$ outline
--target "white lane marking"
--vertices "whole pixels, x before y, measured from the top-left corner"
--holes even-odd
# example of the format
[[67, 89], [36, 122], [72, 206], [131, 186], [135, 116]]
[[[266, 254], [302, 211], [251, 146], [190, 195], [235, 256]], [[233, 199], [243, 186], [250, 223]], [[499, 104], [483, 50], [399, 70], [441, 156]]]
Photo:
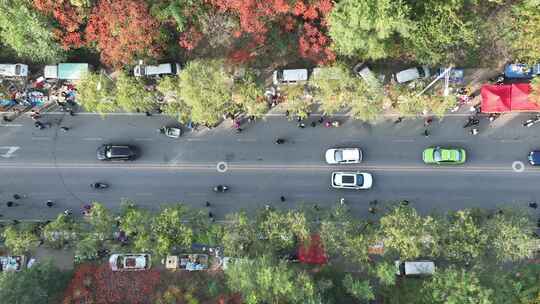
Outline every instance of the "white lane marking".
[[190, 141], [197, 141], [201, 142], [203, 141], [207, 141], [207, 140], [199, 138], [188, 138], [185, 140]]
[[87, 138], [83, 138], [83, 140], [92, 141], [101, 141], [104, 139], [97, 137], [89, 137]]
[[52, 140], [52, 138], [48, 137], [32, 137], [32, 140]]
[[498, 141], [503, 143], [506, 142], [519, 142], [524, 140], [520, 139], [502, 139], [500, 140]]
[[392, 140], [392, 142], [413, 142], [416, 140], [412, 139], [396, 139]]
[[138, 141], [152, 141], [155, 139], [151, 138], [136, 138], [133, 140]]
[[1, 124], [0, 126], [3, 127], [21, 127], [24, 125], [20, 124]]
[[3, 146], [5, 147], [0, 147], [0, 149], [7, 149], [7, 152], [1, 155], [0, 156], [5, 158], [9, 158], [13, 156], [14, 152], [20, 149], [20, 147], [18, 146]]
[[256, 139], [252, 139], [247, 138], [243, 139], [237, 139], [238, 142], [256, 142]]

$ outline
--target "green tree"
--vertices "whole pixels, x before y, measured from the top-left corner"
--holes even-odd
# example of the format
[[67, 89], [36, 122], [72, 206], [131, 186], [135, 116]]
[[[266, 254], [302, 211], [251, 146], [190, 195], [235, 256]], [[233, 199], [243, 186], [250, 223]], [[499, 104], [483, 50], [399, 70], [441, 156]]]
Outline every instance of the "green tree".
[[409, 13], [410, 9], [404, 1], [380, 0], [345, 0], [337, 2], [329, 15], [329, 33], [333, 43], [333, 49], [338, 53], [346, 56], [357, 57], [364, 59], [378, 59], [387, 58], [393, 51], [392, 49], [396, 47], [396, 38], [403, 37], [408, 37], [414, 25], [409, 18]]
[[39, 304], [60, 303], [62, 294], [68, 283], [70, 278], [70, 273], [61, 271], [53, 265], [51, 261], [40, 261], [31, 267], [20, 272], [0, 272], [0, 298], [2, 303], [25, 304]]
[[360, 79], [353, 76], [345, 64], [338, 63], [333, 66], [324, 68], [320, 68], [318, 72], [313, 74], [310, 80], [310, 86], [314, 88], [314, 90], [312, 94], [314, 99], [321, 104], [321, 110], [326, 114], [332, 114], [343, 110], [350, 106], [351, 102], [355, 99], [354, 93]]
[[226, 217], [226, 221], [224, 229], [223, 241], [224, 251], [225, 255], [235, 257], [248, 256], [249, 250], [251, 246], [256, 239], [256, 231], [254, 223], [252, 223], [245, 212], [241, 211], [241, 212], [229, 214]]
[[313, 99], [309, 96], [307, 96], [306, 91], [305, 85], [301, 84], [295, 85], [288, 85], [281, 88], [281, 93], [286, 103], [285, 105], [290, 114], [298, 116], [304, 119], [308, 117], [307, 116], [311, 111], [311, 107], [313, 103]]
[[540, 45], [540, 2], [536, 0], [526, 0], [513, 3], [511, 9], [511, 13], [505, 15], [507, 16], [501, 24], [501, 31], [504, 35], [504, 40], [509, 44], [511, 55], [515, 60], [531, 64], [537, 63], [540, 57], [540, 50], [537, 45]]
[[156, 242], [154, 250], [156, 254], [163, 257], [170, 253], [172, 249], [176, 247], [183, 248], [190, 248], [193, 240], [193, 230], [184, 222], [188, 210], [183, 204], [177, 204], [172, 206], [164, 208], [154, 219], [152, 223], [151, 230]]
[[253, 259], [240, 259], [234, 262], [225, 272], [228, 287], [234, 292], [240, 292], [244, 297], [245, 302], [249, 304], [253, 304], [266, 302], [271, 304], [286, 303], [309, 303], [311, 299], [316, 297], [314, 284], [312, 278], [304, 272], [296, 272], [283, 261], [276, 262], [267, 256], [261, 256]]
[[380, 117], [383, 112], [387, 99], [383, 92], [382, 88], [375, 87], [369, 86], [364, 82], [358, 82], [356, 88], [356, 89], [353, 93], [352, 105], [351, 109], [352, 111], [352, 115], [355, 119], [359, 119], [368, 122], [373, 122], [380, 118]]
[[257, 117], [262, 117], [268, 110], [268, 104], [263, 94], [263, 88], [260, 84], [255, 81], [255, 77], [252, 73], [248, 73], [241, 79], [236, 81], [233, 87], [232, 99], [236, 105], [240, 106], [243, 112], [244, 112]]
[[151, 251], [153, 244], [150, 231], [151, 225], [153, 218], [150, 212], [139, 208], [132, 204], [128, 204], [123, 205], [122, 215], [120, 221], [120, 229], [125, 232], [130, 239], [135, 251], [143, 252], [147, 252]]
[[176, 118], [179, 122], [184, 123], [188, 123], [190, 119], [191, 114], [189, 106], [182, 100], [180, 90], [179, 81], [178, 77], [164, 77], [159, 79], [156, 89], [161, 95], [163, 100], [163, 104], [161, 107], [164, 113], [168, 115]]
[[98, 252], [102, 245], [102, 241], [99, 240], [95, 235], [91, 234], [87, 234], [86, 236], [76, 243], [74, 255], [74, 259], [77, 263], [94, 260], [98, 258]]
[[259, 216], [257, 220], [257, 231], [263, 239], [268, 240], [268, 246], [263, 246], [267, 249], [263, 252], [267, 252], [270, 250], [278, 252], [281, 250], [286, 249], [290, 250], [297, 246], [296, 240], [308, 240], [310, 233], [306, 219], [302, 213], [294, 211], [283, 212], [276, 210], [264, 210]]
[[482, 21], [479, 12], [475, 10], [474, 5], [469, 1], [422, 1], [414, 8], [415, 12], [421, 12], [416, 15], [417, 26], [411, 30], [411, 35], [405, 38], [405, 42], [408, 47], [415, 55], [418, 62], [434, 65], [441, 64], [461, 63], [465, 60], [475, 58], [471, 56], [478, 50], [482, 36], [480, 35], [482, 27]]
[[440, 231], [444, 231], [442, 238], [443, 240], [442, 244], [444, 244], [441, 250], [448, 259], [467, 263], [479, 258], [485, 253], [487, 242], [487, 236], [486, 231], [482, 228], [481, 224], [477, 222], [469, 210], [460, 210], [450, 214], [448, 221], [444, 225], [445, 227]]
[[119, 109], [119, 107], [114, 97], [114, 92], [115, 88], [114, 84], [110, 78], [99, 73], [87, 73], [82, 78], [77, 85], [78, 100], [86, 110], [103, 114], [113, 112]]
[[34, 232], [34, 225], [22, 224], [24, 225], [15, 225], [9, 226], [4, 230], [2, 235], [5, 240], [5, 245], [10, 251], [14, 255], [22, 255], [26, 254], [30, 252], [37, 247], [38, 243], [38, 238]]
[[528, 99], [534, 102], [538, 105], [540, 105], [540, 77], [534, 77], [531, 81], [531, 91]]
[[528, 216], [529, 215], [519, 212], [512, 212], [509, 210], [501, 214], [497, 214], [490, 219], [485, 224], [485, 230], [488, 235], [488, 248], [487, 252], [494, 256], [500, 263], [516, 261], [533, 256], [533, 245], [535, 241], [533, 234], [533, 230], [534, 224]]
[[370, 285], [368, 280], [364, 280], [362, 281], [354, 279], [351, 274], [346, 274], [343, 280], [343, 285], [348, 293], [352, 295], [356, 298], [367, 302], [371, 301], [375, 299], [375, 295], [371, 286]]
[[4, 45], [8, 46], [14, 50], [18, 56], [22, 57], [37, 63], [59, 62], [65, 58], [65, 53], [55, 40], [51, 24], [48, 20], [32, 7], [32, 2], [25, 0], [5, 0], [0, 2], [0, 39]]
[[388, 286], [392, 286], [396, 284], [396, 268], [394, 264], [387, 262], [381, 262], [376, 265], [375, 270], [375, 275], [378, 279], [381, 284], [384, 285]]
[[380, 229], [384, 239], [385, 248], [395, 250], [401, 259], [414, 259], [427, 252], [436, 252], [438, 245], [437, 239], [439, 224], [434, 218], [429, 216], [422, 218], [413, 208], [406, 206], [398, 206], [393, 209], [387, 214], [380, 218]]
[[186, 31], [190, 23], [197, 23], [200, 16], [205, 10], [206, 4], [204, 1], [196, 0], [160, 0], [156, 1], [152, 1], [150, 11], [160, 21], [174, 20], [176, 24], [178, 33]]
[[221, 60], [195, 60], [189, 62], [184, 70], [180, 73], [179, 80], [179, 88], [180, 98], [190, 107], [191, 118], [194, 122], [211, 125], [212, 126], [217, 124], [224, 112], [225, 114], [231, 106], [231, 94], [232, 80], [230, 76], [226, 73]]
[[88, 217], [88, 222], [91, 227], [89, 232], [99, 241], [104, 241], [112, 238], [115, 225], [115, 221], [112, 214], [110, 210], [106, 208], [101, 204], [96, 202], [92, 203], [91, 211]]
[[331, 212], [329, 218], [324, 218], [320, 225], [320, 236], [323, 241], [325, 249], [331, 256], [336, 255], [341, 255], [345, 257], [351, 262], [355, 263], [362, 268], [368, 265], [369, 258], [368, 249], [370, 245], [374, 244], [377, 238], [376, 233], [372, 226], [351, 217], [350, 213], [342, 207], [338, 207]]
[[475, 272], [471, 270], [457, 269], [451, 267], [447, 269], [441, 269], [437, 271], [431, 280], [425, 282], [421, 291], [425, 299], [425, 303], [440, 304], [488, 304], [492, 303], [492, 299], [493, 290], [482, 286]]
[[152, 93], [145, 89], [142, 79], [133, 77], [122, 71], [118, 76], [116, 80], [116, 92], [115, 96], [118, 106], [127, 111], [135, 112], [136, 111], [150, 111], [156, 108], [156, 98]]
[[80, 238], [81, 228], [78, 222], [74, 221], [71, 217], [64, 214], [59, 214], [55, 220], [47, 224], [43, 229], [42, 236], [47, 246], [57, 249], [61, 249], [67, 245], [72, 245], [77, 242]]

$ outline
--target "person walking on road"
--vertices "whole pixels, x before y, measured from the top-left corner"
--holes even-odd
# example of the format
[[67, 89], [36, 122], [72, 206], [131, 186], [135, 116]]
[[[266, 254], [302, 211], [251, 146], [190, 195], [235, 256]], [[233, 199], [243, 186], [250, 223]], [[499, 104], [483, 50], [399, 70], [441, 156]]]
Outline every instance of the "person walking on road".
[[280, 196], [280, 200], [281, 202], [285, 202], [286, 200], [284, 196], [282, 196], [284, 195]]
[[60, 129], [64, 132], [70, 131], [68, 130], [71, 128], [64, 126], [60, 127]]
[[53, 207], [54, 203], [50, 200], [49, 199], [46, 203], [46, 206], [50, 208]]

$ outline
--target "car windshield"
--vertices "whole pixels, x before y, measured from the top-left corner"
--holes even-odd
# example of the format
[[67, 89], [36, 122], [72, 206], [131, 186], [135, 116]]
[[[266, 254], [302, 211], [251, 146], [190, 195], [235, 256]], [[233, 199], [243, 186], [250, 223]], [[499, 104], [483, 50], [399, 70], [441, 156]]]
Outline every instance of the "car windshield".
[[356, 177], [357, 180], [356, 183], [357, 186], [363, 186], [364, 180], [363, 175], [359, 174], [357, 174]]
[[343, 152], [340, 150], [336, 150], [334, 154], [335, 160], [336, 161], [338, 162], [343, 161]]
[[425, 76], [424, 69], [420, 67], [418, 69], [417, 67], [418, 73], [420, 78], [424, 78]]
[[442, 161], [442, 155], [440, 149], [435, 149], [434, 152], [433, 156], [435, 161], [439, 162]]

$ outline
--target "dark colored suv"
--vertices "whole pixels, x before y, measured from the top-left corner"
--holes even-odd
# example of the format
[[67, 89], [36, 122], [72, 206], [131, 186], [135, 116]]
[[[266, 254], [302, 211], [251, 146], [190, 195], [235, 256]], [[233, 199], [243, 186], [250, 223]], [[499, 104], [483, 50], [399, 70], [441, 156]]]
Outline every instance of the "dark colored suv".
[[113, 145], [108, 144], [100, 146], [97, 150], [97, 160], [109, 161], [120, 160], [124, 161], [129, 160], [134, 160], [137, 155], [134, 148], [132, 146], [122, 145]]

